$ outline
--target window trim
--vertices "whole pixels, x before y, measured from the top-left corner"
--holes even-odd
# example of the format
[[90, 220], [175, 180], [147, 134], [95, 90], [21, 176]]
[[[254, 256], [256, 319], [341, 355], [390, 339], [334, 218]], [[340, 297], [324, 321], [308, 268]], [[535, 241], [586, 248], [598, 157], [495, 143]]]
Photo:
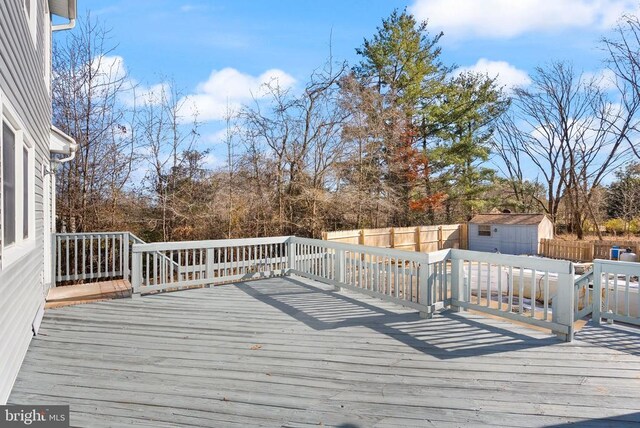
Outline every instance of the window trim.
[[[0, 237], [0, 270], [3, 270], [36, 248], [35, 211], [35, 152], [33, 143], [27, 132], [25, 127], [17, 114], [0, 91], [0, 123], [6, 123], [14, 133], [16, 149], [14, 154], [15, 196], [14, 226], [15, 230], [15, 242], [9, 245], [4, 244], [4, 212], [0, 217], [0, 229], [2, 233]], [[29, 235], [26, 239], [23, 235], [24, 213], [24, 205], [23, 201], [24, 187], [23, 179], [24, 167], [24, 148], [27, 152], [28, 184], [27, 192], [28, 196], [27, 216]], [[0, 206], [4, 206], [4, 192], [0, 192]], [[3, 176], [4, 165], [0, 165], [0, 182]], [[4, 142], [0, 133], [0, 148]], [[0, 189], [2, 189], [2, 183], [0, 183]]]
[[478, 227], [478, 236], [489, 237], [493, 236], [492, 235], [492, 229], [491, 231], [492, 226], [489, 224], [479, 224]]
[[28, 28], [31, 35], [31, 38], [35, 46], [37, 46], [37, 23], [38, 7], [38, 3], [34, 0], [23, 0], [23, 7], [27, 23]]

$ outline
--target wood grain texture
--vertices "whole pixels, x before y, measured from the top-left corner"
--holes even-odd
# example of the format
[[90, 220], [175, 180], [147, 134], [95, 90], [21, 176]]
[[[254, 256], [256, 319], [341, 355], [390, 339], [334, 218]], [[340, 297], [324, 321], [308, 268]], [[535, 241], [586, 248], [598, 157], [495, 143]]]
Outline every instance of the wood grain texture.
[[640, 422], [640, 352], [638, 331], [610, 325], [585, 327], [573, 343], [563, 343], [549, 334], [474, 314], [443, 312], [426, 321], [415, 311], [348, 291], [333, 292], [333, 287], [297, 277], [271, 279], [69, 307], [46, 311], [39, 336], [32, 341], [9, 403], [70, 404], [72, 426], [341, 426], [345, 427], [456, 426], [562, 426], [573, 422], [588, 426], [632, 426]]

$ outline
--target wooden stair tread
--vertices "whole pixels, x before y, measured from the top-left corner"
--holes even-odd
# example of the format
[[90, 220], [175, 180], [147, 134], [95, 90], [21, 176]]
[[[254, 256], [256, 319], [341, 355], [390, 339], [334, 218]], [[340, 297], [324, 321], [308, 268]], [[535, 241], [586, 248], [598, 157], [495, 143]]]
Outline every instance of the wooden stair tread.
[[113, 280], [100, 282], [56, 287], [49, 290], [46, 301], [45, 308], [51, 308], [111, 299], [127, 297], [131, 296], [131, 284], [126, 280]]

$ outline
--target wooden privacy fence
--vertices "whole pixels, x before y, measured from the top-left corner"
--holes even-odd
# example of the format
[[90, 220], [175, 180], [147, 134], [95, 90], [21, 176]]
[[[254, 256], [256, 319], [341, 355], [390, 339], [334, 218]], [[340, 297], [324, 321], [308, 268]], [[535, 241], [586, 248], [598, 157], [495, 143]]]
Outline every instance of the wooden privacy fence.
[[451, 248], [468, 249], [468, 233], [466, 224], [452, 224], [446, 225], [403, 227], [397, 227], [374, 229], [364, 229], [344, 231], [323, 232], [323, 240], [356, 245], [363, 245], [384, 248], [389, 248], [427, 253]]
[[540, 255], [548, 258], [563, 259], [578, 262], [590, 262], [596, 259], [609, 259], [611, 247], [615, 246], [619, 246], [622, 252], [629, 247], [636, 255], [640, 249], [640, 242], [636, 241], [568, 241], [553, 239], [541, 239], [539, 251]]

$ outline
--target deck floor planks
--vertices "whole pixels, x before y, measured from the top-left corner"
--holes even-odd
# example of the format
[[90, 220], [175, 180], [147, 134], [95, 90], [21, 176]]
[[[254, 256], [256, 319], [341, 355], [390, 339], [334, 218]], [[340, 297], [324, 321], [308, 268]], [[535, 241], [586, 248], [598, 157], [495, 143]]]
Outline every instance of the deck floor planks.
[[595, 426], [622, 425], [640, 422], [640, 354], [633, 345], [638, 331], [591, 327], [583, 334], [588, 340], [564, 344], [546, 333], [471, 313], [444, 313], [424, 321], [412, 310], [347, 291], [335, 293], [329, 287], [297, 278], [274, 278], [247, 283], [90, 304], [46, 311], [40, 334], [32, 343], [9, 402], [70, 403], [73, 425], [88, 426], [96, 414], [96, 425], [183, 426], [309, 426], [313, 425], [392, 426], [461, 425], [546, 426], [580, 422]]

